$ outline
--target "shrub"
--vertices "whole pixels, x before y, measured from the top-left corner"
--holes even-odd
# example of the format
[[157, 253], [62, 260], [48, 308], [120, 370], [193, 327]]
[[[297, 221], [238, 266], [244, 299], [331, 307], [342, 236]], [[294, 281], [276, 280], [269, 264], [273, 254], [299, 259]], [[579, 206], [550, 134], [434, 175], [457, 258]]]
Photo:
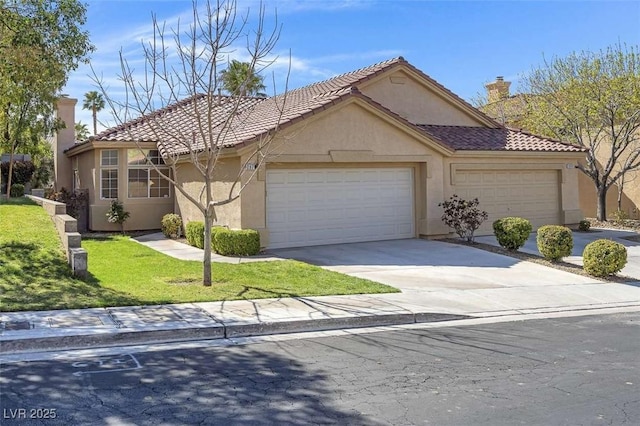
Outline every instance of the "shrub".
[[627, 251], [624, 245], [611, 240], [599, 239], [587, 245], [584, 250], [583, 255], [583, 267], [585, 271], [591, 275], [598, 277], [603, 277], [608, 275], [615, 274], [621, 270], [627, 264]]
[[449, 200], [439, 204], [445, 210], [441, 218], [447, 226], [454, 229], [457, 234], [469, 242], [473, 241], [475, 232], [488, 217], [487, 211], [482, 211], [478, 208], [479, 202], [477, 198], [470, 201], [460, 199], [455, 193]]
[[548, 225], [538, 228], [536, 240], [538, 249], [545, 259], [553, 261], [557, 261], [564, 257], [569, 256], [573, 248], [573, 240], [571, 231], [568, 227], [553, 225]]
[[204, 248], [204, 223], [199, 221], [193, 221], [186, 224], [185, 230], [185, 234], [187, 241], [189, 245], [194, 246], [201, 249]]
[[[25, 184], [29, 182], [36, 169], [35, 165], [30, 161], [14, 161], [12, 171], [12, 184]], [[0, 165], [0, 172], [2, 175], [2, 182], [8, 182], [9, 169], [10, 163], [6, 162]]]
[[86, 208], [88, 201], [88, 193], [83, 190], [78, 190], [70, 192], [63, 186], [59, 192], [51, 192], [45, 196], [46, 198], [67, 204], [67, 214], [77, 219], [80, 218], [81, 211], [85, 211], [86, 215]]
[[113, 223], [118, 223], [121, 227], [122, 233], [124, 233], [124, 222], [129, 218], [130, 214], [129, 212], [124, 210], [123, 204], [118, 200], [112, 200], [110, 207], [106, 214], [108, 222]]
[[590, 230], [590, 226], [591, 226], [590, 222], [587, 220], [581, 220], [578, 225], [578, 230], [582, 232], [586, 232]]
[[182, 225], [182, 221], [180, 216], [176, 214], [171, 213], [163, 216], [161, 223], [162, 231], [165, 236], [169, 238], [179, 238], [181, 235]]
[[224, 256], [251, 256], [259, 253], [260, 249], [260, 237], [258, 232], [250, 229], [246, 230], [231, 230], [224, 228], [219, 228], [213, 239], [216, 252]]
[[618, 225], [624, 225], [625, 221], [629, 219], [629, 216], [626, 211], [622, 210], [617, 210], [612, 214], [613, 222]]
[[[185, 236], [189, 245], [202, 249], [204, 248], [204, 223], [200, 221], [194, 221], [187, 223], [185, 229]], [[215, 236], [218, 231], [227, 229], [226, 227], [218, 226], [212, 226], [211, 230], [211, 234], [212, 250], [217, 252], [215, 241]]]
[[517, 217], [505, 217], [497, 220], [493, 222], [493, 228], [496, 238], [500, 245], [506, 249], [516, 251], [524, 245], [532, 231], [532, 226], [529, 220]]
[[18, 184], [12, 184], [10, 190], [10, 196], [13, 197], [20, 197], [24, 196], [25, 188], [23, 184], [22, 184], [16, 183]]

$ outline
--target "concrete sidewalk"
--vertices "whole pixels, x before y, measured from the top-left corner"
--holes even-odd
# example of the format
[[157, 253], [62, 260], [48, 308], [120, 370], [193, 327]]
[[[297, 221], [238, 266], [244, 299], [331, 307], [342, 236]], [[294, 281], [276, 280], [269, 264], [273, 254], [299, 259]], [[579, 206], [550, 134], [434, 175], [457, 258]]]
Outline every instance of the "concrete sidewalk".
[[425, 293], [414, 292], [374, 295], [336, 296], [177, 304], [173, 305], [123, 307], [52, 311], [0, 313], [0, 353], [6, 354], [32, 350], [48, 350], [200, 339], [215, 339], [310, 331], [420, 323], [470, 318], [480, 318], [605, 308], [634, 307], [640, 310], [640, 288], [632, 285], [604, 284], [576, 284], [569, 286], [520, 287], [465, 290], [443, 290]]
[[[132, 238], [132, 240], [176, 259], [192, 261], [198, 261], [202, 262], [204, 257], [204, 250], [175, 240], [166, 238], [161, 232], [150, 234]], [[213, 262], [234, 264], [251, 262], [272, 261], [278, 261], [283, 259], [266, 255], [261, 255], [246, 257], [222, 256], [212, 252], [211, 257]]]
[[[333, 252], [324, 260], [332, 264], [323, 267], [382, 281], [379, 269], [389, 269], [388, 278], [403, 292], [390, 294], [310, 297], [177, 304], [156, 306], [140, 306], [49, 311], [0, 313], [0, 355], [33, 350], [51, 350], [201, 339], [217, 339], [287, 333], [434, 322], [471, 318], [489, 318], [574, 311], [596, 312], [609, 308], [626, 308], [640, 311], [640, 282], [624, 284], [606, 283], [559, 271], [472, 248], [418, 240], [385, 242], [392, 253], [396, 244], [404, 250], [400, 259], [383, 252], [376, 252], [374, 244], [351, 245], [343, 248], [339, 261], [332, 260]], [[136, 239], [141, 243], [174, 257], [189, 260], [202, 260], [202, 250], [154, 234]], [[280, 260], [282, 257], [226, 258], [219, 256], [212, 260], [236, 263], [251, 261]], [[368, 250], [369, 265], [361, 265], [363, 247]], [[419, 279], [410, 279], [418, 268], [423, 268]], [[432, 264], [444, 256], [447, 264]], [[406, 270], [399, 267], [398, 260], [407, 263]], [[321, 255], [326, 248], [319, 249]]]

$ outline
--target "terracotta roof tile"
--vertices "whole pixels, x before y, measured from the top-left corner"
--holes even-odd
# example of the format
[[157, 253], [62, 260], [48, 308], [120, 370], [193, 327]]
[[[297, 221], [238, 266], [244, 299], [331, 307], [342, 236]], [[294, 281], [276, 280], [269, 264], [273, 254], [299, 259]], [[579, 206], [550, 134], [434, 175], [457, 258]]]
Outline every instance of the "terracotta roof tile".
[[[401, 57], [386, 61], [288, 92], [272, 98], [244, 98], [240, 100], [225, 96], [209, 96], [202, 94], [194, 96], [147, 115], [102, 132], [93, 138], [97, 141], [124, 141], [157, 142], [163, 154], [176, 154], [185, 153], [192, 149], [203, 149], [205, 145], [203, 141], [193, 140], [193, 135], [200, 136], [204, 133], [209, 143], [224, 146], [233, 146], [247, 142], [276, 128], [310, 115], [350, 94], [352, 86], [372, 77], [392, 66], [405, 61]], [[193, 131], [197, 126], [198, 118], [210, 110], [213, 118], [210, 132]], [[226, 121], [229, 113], [235, 109], [236, 113], [231, 121]]]
[[531, 151], [554, 152], [581, 152], [585, 150], [577, 146], [538, 136], [514, 129], [458, 126], [426, 125], [417, 125], [428, 135], [455, 150], [476, 150], [499, 151]]
[[[405, 125], [421, 130], [448, 149], [473, 150], [570, 151], [580, 151], [575, 147], [524, 133], [503, 128], [493, 121], [497, 128], [416, 125], [399, 118], [395, 113], [359, 92], [358, 85], [400, 64], [406, 66], [464, 103], [460, 98], [405, 61], [402, 56], [347, 73], [270, 98], [237, 98], [215, 95], [199, 94], [96, 135], [93, 141], [156, 142], [163, 155], [185, 154], [192, 150], [201, 150], [208, 146], [230, 147], [250, 142], [256, 138], [309, 116], [351, 96], [357, 96], [384, 112], [397, 118]], [[210, 123], [203, 119], [208, 113], [211, 117]], [[480, 115], [490, 119], [478, 111]], [[207, 129], [200, 128], [206, 125]]]

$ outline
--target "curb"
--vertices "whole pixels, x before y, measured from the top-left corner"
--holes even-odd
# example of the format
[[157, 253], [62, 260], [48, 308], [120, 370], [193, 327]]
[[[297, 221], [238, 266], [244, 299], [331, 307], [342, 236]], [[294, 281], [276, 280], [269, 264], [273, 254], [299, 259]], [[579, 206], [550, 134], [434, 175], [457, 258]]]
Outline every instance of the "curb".
[[105, 333], [0, 340], [0, 353], [6, 355], [39, 350], [64, 350], [79, 349], [148, 343], [222, 339], [294, 333], [327, 331], [332, 330], [387, 326], [449, 321], [476, 318], [468, 315], [433, 313], [390, 314], [337, 318], [329, 318], [295, 321], [282, 321], [223, 325], [211, 327], [198, 327], [129, 331], [125, 329], [119, 329]]

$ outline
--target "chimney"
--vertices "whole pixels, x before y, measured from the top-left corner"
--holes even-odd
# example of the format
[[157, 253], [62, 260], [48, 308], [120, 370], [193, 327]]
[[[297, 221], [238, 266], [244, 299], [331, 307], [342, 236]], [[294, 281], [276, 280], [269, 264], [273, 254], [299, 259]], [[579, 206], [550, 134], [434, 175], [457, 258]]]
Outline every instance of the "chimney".
[[72, 178], [73, 174], [71, 161], [64, 153], [65, 150], [75, 145], [75, 106], [78, 99], [69, 98], [65, 96], [61, 96], [56, 103], [55, 117], [63, 121], [66, 126], [62, 129], [58, 130], [54, 136], [52, 142], [52, 147], [54, 158], [54, 187], [57, 192], [63, 187], [70, 191], [72, 187]]
[[486, 90], [487, 88], [488, 102], [489, 104], [505, 99], [509, 97], [509, 88], [512, 82], [504, 81], [504, 76], [498, 76], [494, 82], [489, 83], [485, 85]]

